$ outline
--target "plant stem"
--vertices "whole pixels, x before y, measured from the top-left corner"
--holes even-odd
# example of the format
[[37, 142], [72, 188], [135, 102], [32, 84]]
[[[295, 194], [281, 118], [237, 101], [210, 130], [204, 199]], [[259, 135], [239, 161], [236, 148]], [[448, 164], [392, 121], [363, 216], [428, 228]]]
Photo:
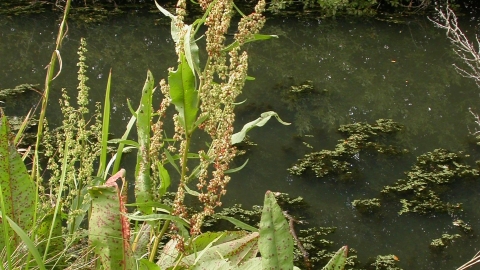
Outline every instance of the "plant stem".
[[[64, 34], [64, 29], [66, 25], [68, 15], [71, 3], [71, 0], [67, 0], [64, 10], [64, 15], [57, 35], [55, 51], [52, 54], [50, 62], [48, 66], [47, 72], [45, 80], [45, 87], [44, 94], [42, 100], [42, 105], [38, 123], [37, 139], [36, 141], [34, 155], [32, 165], [31, 177], [32, 181], [36, 182], [36, 187], [37, 187], [35, 199], [35, 205], [39, 205], [38, 201], [39, 199], [40, 173], [38, 170], [39, 168], [38, 164], [39, 160], [39, 149], [42, 138], [43, 132], [44, 122], [48, 101], [50, 90], [50, 86], [53, 79], [53, 75], [55, 68], [55, 64], [58, 57], [60, 55], [58, 50], [60, 49], [63, 40]], [[37, 210], [35, 210], [33, 220], [33, 227], [37, 226], [36, 222], [37, 218]]]
[[163, 226], [161, 232], [157, 235], [152, 248], [151, 253], [150, 251], [149, 261], [153, 262], [154, 259], [158, 249], [159, 243], [162, 237], [165, 233], [170, 225], [171, 220], [166, 220], [166, 221]]

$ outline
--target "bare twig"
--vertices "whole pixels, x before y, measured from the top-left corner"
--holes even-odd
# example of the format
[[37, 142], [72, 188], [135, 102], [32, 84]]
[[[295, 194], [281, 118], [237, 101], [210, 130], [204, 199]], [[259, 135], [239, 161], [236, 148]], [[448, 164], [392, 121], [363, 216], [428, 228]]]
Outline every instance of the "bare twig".
[[473, 258], [469, 261], [463, 265], [458, 268], [457, 270], [462, 270], [467, 269], [478, 263], [480, 263], [480, 252], [477, 252]]
[[289, 220], [289, 225], [291, 234], [295, 240], [297, 244], [298, 247], [302, 253], [304, 258], [304, 262], [307, 270], [311, 270], [312, 268], [311, 262], [310, 261], [308, 252], [306, 250], [296, 234], [294, 227], [294, 222], [299, 223], [301, 223], [300, 222], [296, 220], [285, 211], [283, 213], [285, 217]]
[[480, 88], [480, 42], [477, 35], [475, 37], [475, 42], [471, 42], [459, 27], [457, 17], [452, 9], [447, 6], [445, 10], [437, 7], [436, 10], [439, 17], [435, 20], [429, 19], [438, 27], [445, 30], [447, 37], [454, 46], [454, 51], [463, 61], [468, 67], [464, 69], [454, 64], [454, 66], [459, 74], [467, 78], [475, 79], [474, 80]]

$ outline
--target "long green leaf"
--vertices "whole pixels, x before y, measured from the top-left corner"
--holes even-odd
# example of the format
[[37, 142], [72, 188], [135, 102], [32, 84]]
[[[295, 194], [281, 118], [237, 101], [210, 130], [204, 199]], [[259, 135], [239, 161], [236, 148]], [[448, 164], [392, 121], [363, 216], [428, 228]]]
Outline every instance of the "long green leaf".
[[262, 258], [262, 269], [267, 269], [290, 270], [293, 268], [293, 239], [290, 233], [288, 224], [281, 209], [277, 203], [274, 194], [270, 191], [266, 191], [260, 224], [260, 232], [259, 247]]
[[111, 79], [112, 73], [110, 69], [109, 76], [107, 82], [106, 93], [104, 103], [103, 117], [102, 120], [103, 121], [102, 126], [102, 132], [101, 145], [100, 162], [97, 174], [98, 177], [102, 177], [107, 174], [106, 170], [107, 159], [108, 145], [107, 145], [109, 129], [110, 111], [110, 99]]
[[228, 174], [240, 171], [241, 170], [246, 166], [249, 160], [248, 158], [240, 167], [235, 168], [227, 170], [223, 173]]
[[277, 113], [272, 111], [268, 111], [261, 114], [261, 116], [255, 120], [248, 123], [244, 125], [241, 131], [234, 134], [232, 136], [231, 140], [232, 144], [236, 144], [242, 142], [246, 135], [248, 131], [249, 131], [255, 127], [260, 127], [266, 124], [270, 119], [273, 115], [281, 124], [286, 125], [290, 125], [290, 123], [285, 122], [281, 120]]
[[8, 216], [4, 216], [2, 211], [1, 215], [5, 217], [8, 222], [10, 226], [21, 239], [23, 242], [27, 247], [29, 251], [33, 256], [36, 262], [38, 267], [41, 269], [46, 269], [41, 256], [32, 240], [29, 237], [25, 231], [10, 218]]
[[213, 217], [218, 218], [224, 219], [230, 222], [241, 229], [253, 232], [257, 232], [260, 231], [256, 228], [241, 221], [232, 217], [225, 216], [217, 214], [214, 214]]
[[[137, 132], [139, 147], [137, 154], [137, 158], [135, 176], [135, 197], [137, 202], [142, 203], [151, 201], [152, 195], [150, 172], [150, 160], [149, 156], [151, 124], [152, 106], [152, 97], [154, 85], [154, 81], [152, 73], [148, 71], [146, 80], [143, 88], [140, 106], [137, 112]], [[148, 207], [140, 207], [140, 209], [144, 214], [148, 214], [152, 213], [152, 209]]]
[[194, 124], [196, 120], [198, 109], [198, 92], [195, 88], [195, 78], [192, 70], [189, 66], [186, 60], [185, 55], [181, 54], [180, 57], [180, 62], [176, 71], [169, 71], [168, 81], [170, 86], [170, 95], [173, 103], [179, 114], [179, 121], [183, 126], [188, 137], [193, 132]]
[[[28, 230], [33, 226], [32, 222], [35, 209], [35, 185], [29, 176], [26, 168], [20, 156], [16, 150], [10, 132], [7, 119], [3, 114], [3, 111], [0, 111], [1, 116], [0, 133], [0, 184], [4, 201], [4, 214], [9, 217], [24, 230]], [[14, 237], [10, 245], [15, 246], [19, 244], [21, 239]], [[0, 236], [0, 249], [4, 248], [7, 240]], [[4, 234], [4, 227], [0, 227], [0, 235]], [[7, 231], [10, 236], [12, 234]]]

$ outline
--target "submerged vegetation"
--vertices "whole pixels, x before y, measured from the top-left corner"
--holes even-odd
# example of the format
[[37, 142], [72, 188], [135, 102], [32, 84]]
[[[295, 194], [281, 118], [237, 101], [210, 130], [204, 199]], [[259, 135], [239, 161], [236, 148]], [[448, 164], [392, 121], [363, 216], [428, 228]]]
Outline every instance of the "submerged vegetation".
[[330, 174], [342, 175], [346, 179], [351, 179], [355, 175], [354, 166], [354, 161], [359, 158], [360, 151], [368, 149], [372, 150], [378, 153], [395, 154], [399, 154], [404, 152], [404, 150], [399, 150], [397, 147], [383, 143], [385, 139], [386, 135], [395, 133], [401, 130], [402, 126], [390, 119], [379, 119], [373, 125], [366, 123], [356, 123], [347, 125], [343, 125], [337, 130], [348, 137], [339, 141], [334, 150], [323, 150], [306, 154], [300, 161], [288, 169], [291, 174], [300, 175], [304, 173], [307, 169], [311, 169], [315, 173], [316, 177], [323, 177]]
[[432, 152], [429, 152], [418, 157], [416, 163], [409, 172], [406, 173], [407, 178], [399, 180], [393, 185], [384, 187], [381, 193], [395, 193], [403, 197], [400, 201], [403, 207], [398, 214], [410, 213], [429, 214], [437, 212], [447, 212], [451, 213], [461, 209], [461, 204], [457, 203], [443, 202], [439, 195], [447, 190], [447, 185], [461, 179], [466, 179], [478, 177], [479, 173], [478, 169], [474, 169], [464, 163], [461, 153], [455, 153], [442, 149], [436, 149]]

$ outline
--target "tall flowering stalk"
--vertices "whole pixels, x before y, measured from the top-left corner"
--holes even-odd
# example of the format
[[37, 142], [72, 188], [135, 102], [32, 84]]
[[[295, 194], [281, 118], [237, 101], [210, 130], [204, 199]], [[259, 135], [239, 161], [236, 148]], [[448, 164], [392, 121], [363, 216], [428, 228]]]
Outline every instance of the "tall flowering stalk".
[[[166, 100], [171, 101], [176, 107], [178, 114], [174, 116], [175, 130], [174, 139], [179, 142], [178, 154], [180, 158], [180, 184], [175, 198], [173, 214], [190, 220], [191, 227], [190, 232], [192, 236], [198, 235], [205, 216], [214, 214], [214, 208], [221, 205], [221, 197], [226, 194], [226, 187], [231, 178], [226, 173], [236, 153], [236, 149], [232, 144], [233, 126], [235, 118], [234, 108], [236, 99], [242, 91], [247, 76], [248, 64], [248, 53], [242, 49], [242, 45], [248, 42], [256, 40], [258, 33], [265, 23], [265, 19], [262, 13], [265, 8], [265, 0], [260, 0], [257, 4], [253, 13], [247, 16], [243, 15], [238, 24], [233, 43], [226, 44], [226, 35], [230, 28], [235, 5], [232, 0], [208, 0], [198, 1], [205, 14], [204, 20], [197, 20], [193, 25], [188, 25], [183, 21], [185, 13], [185, 0], [178, 0], [175, 17], [160, 7], [161, 12], [172, 18], [172, 35], [176, 42], [176, 51], [179, 61], [179, 65], [177, 70], [170, 69], [169, 82], [161, 81], [162, 93], [166, 94]], [[198, 151], [200, 163], [192, 172], [188, 170], [188, 155], [193, 131], [197, 128], [204, 131], [210, 136], [211, 142], [209, 148]], [[203, 69], [199, 68], [198, 48], [195, 42], [195, 34], [202, 22], [208, 27], [205, 33], [207, 58]], [[189, 218], [184, 203], [186, 193], [196, 194], [204, 209]], [[194, 179], [199, 179], [196, 185], [198, 192], [193, 192], [187, 188], [187, 184]], [[178, 86], [180, 80], [183, 85], [182, 99], [179, 99]]]

